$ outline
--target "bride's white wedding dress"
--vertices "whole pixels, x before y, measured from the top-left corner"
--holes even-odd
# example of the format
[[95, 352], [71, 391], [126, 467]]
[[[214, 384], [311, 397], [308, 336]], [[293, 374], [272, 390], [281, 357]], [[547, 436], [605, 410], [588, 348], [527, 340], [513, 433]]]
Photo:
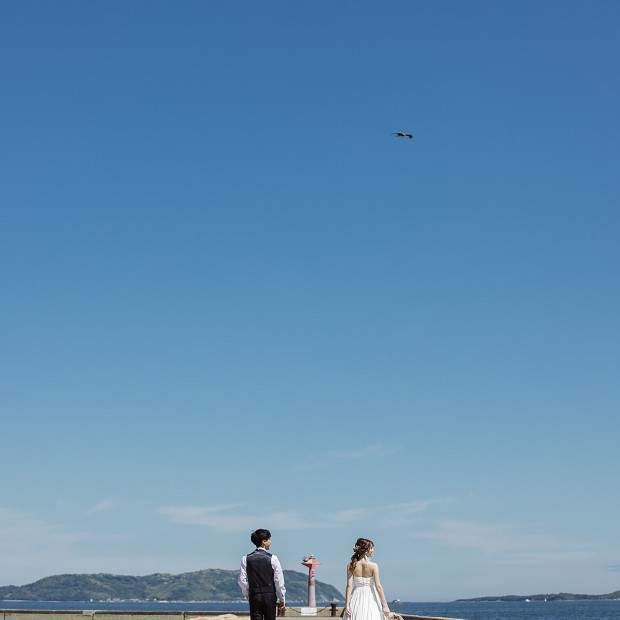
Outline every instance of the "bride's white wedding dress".
[[349, 608], [351, 612], [350, 620], [385, 620], [382, 610], [382, 604], [376, 589], [373, 577], [353, 577], [352, 591], [350, 599]]

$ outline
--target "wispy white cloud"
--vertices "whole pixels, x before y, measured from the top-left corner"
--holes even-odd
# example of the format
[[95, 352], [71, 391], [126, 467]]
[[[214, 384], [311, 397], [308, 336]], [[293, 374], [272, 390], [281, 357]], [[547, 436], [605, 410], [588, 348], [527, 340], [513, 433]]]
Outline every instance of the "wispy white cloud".
[[4, 555], [19, 552], [30, 557], [40, 551], [63, 548], [84, 539], [85, 535], [75, 531], [69, 531], [53, 525], [29, 513], [10, 509], [0, 508], [0, 554]]
[[395, 504], [386, 506], [382, 511], [384, 513], [382, 518], [384, 526], [389, 527], [396, 527], [408, 525], [414, 522], [419, 515], [429, 510], [433, 505], [450, 501], [447, 499], [425, 499]]
[[87, 510], [88, 514], [94, 514], [103, 512], [107, 512], [115, 509], [119, 506], [119, 502], [114, 499], [105, 499], [98, 502], [92, 506]]
[[263, 513], [258, 513], [248, 508], [246, 504], [219, 504], [203, 506], [167, 506], [158, 508], [157, 512], [180, 524], [204, 526], [226, 531], [249, 531], [257, 522], [270, 523], [272, 528], [282, 530], [315, 529], [335, 528], [367, 522], [379, 523], [384, 527], [396, 527], [411, 524], [417, 515], [429, 510], [434, 504], [449, 501], [445, 499], [425, 499], [369, 508], [350, 508], [336, 511], [304, 510], [275, 511]]
[[330, 513], [326, 517], [326, 522], [333, 525], [346, 525], [359, 520], [367, 516], [369, 512], [367, 509], [359, 508], [347, 509]]
[[[44, 567], [52, 563], [53, 559], [71, 557], [77, 545], [87, 538], [84, 533], [53, 524], [27, 512], [12, 509], [0, 508], [0, 556], [3, 560], [0, 568], [4, 571], [9, 571], [11, 575], [6, 575], [11, 583], [19, 583], [21, 576], [38, 572]], [[39, 578], [47, 575], [39, 573]]]
[[219, 504], [208, 506], [182, 506], [176, 507], [170, 506], [157, 508], [157, 512], [167, 517], [173, 522], [182, 524], [207, 526], [217, 529], [237, 531], [245, 531], [251, 528], [250, 523], [254, 517], [248, 513], [241, 512], [245, 504], [240, 503], [238, 504]]
[[[159, 556], [157, 548], [144, 550], [135, 534], [129, 531], [120, 533], [110, 532], [98, 528], [95, 532], [76, 528], [74, 521], [68, 522], [60, 517], [54, 520], [33, 512], [6, 507], [0, 509], [0, 585], [23, 585], [51, 575], [69, 573], [109, 572], [119, 574], [145, 574], [170, 571], [171, 565], [182, 569], [187, 561], [186, 557]], [[71, 516], [80, 518], [80, 511], [73, 511]]]
[[231, 531], [247, 531], [253, 528], [257, 522], [271, 523], [270, 528], [281, 530], [316, 529], [330, 527], [339, 527], [356, 521], [366, 513], [363, 509], [350, 509], [321, 514], [310, 514], [305, 511], [275, 511], [259, 514], [247, 509], [245, 504], [219, 504], [210, 506], [201, 506], [160, 507], [157, 512], [166, 516], [176, 523], [211, 527], [215, 529]]
[[566, 544], [547, 535], [527, 532], [521, 527], [509, 524], [501, 524], [462, 520], [440, 520], [434, 530], [416, 534], [415, 537], [436, 541], [447, 547], [476, 549], [485, 552], [491, 553], [524, 551], [530, 549], [539, 549], [561, 548]]

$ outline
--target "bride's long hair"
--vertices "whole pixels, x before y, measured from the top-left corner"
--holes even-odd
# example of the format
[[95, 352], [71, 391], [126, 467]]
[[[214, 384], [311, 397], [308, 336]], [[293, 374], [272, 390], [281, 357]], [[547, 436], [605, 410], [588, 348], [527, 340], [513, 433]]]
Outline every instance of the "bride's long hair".
[[359, 561], [367, 555], [374, 546], [373, 541], [363, 538], [358, 538], [353, 548], [353, 554], [349, 565], [349, 569], [352, 573], [358, 561]]

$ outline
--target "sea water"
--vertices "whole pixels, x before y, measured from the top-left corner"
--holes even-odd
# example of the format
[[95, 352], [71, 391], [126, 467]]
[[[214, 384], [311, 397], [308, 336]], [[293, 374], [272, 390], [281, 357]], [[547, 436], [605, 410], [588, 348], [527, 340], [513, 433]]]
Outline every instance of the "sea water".
[[[401, 602], [391, 604], [392, 611], [402, 614], [412, 614], [426, 616], [438, 616], [468, 620], [620, 620], [620, 600], [576, 601], [486, 602]], [[49, 610], [151, 611], [155, 612], [178, 611], [194, 612], [205, 611], [220, 611], [224, 613], [248, 613], [247, 602], [95, 602], [91, 601], [67, 602], [0, 601], [0, 609]], [[304, 606], [304, 603], [291, 603], [292, 607]], [[296, 618], [291, 609], [286, 617]], [[321, 608], [323, 604], [319, 603], [316, 607]]]

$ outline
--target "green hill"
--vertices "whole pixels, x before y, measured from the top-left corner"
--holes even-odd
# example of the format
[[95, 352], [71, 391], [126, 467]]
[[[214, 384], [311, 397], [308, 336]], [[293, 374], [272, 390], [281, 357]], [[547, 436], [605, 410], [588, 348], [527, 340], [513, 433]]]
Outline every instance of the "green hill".
[[607, 594], [596, 595], [584, 594], [562, 593], [545, 594], [523, 595], [488, 596], [465, 599], [458, 599], [458, 601], [480, 602], [483, 601], [494, 602], [499, 601], [508, 602], [539, 601], [563, 601], [586, 600], [616, 600], [620, 599], [620, 590]]
[[[70, 574], [51, 576], [24, 586], [8, 586], [0, 587], [0, 600], [62, 601], [104, 601], [109, 599], [134, 600], [205, 601], [223, 601], [240, 600], [242, 596], [237, 581], [238, 571], [232, 570], [207, 569], [199, 571], [175, 575], [159, 573], [145, 576], [129, 576], [106, 574]], [[308, 575], [296, 571], [284, 570], [288, 602], [307, 602]], [[329, 584], [316, 581], [316, 602], [330, 602], [335, 599], [340, 601], [344, 598], [338, 590]]]

